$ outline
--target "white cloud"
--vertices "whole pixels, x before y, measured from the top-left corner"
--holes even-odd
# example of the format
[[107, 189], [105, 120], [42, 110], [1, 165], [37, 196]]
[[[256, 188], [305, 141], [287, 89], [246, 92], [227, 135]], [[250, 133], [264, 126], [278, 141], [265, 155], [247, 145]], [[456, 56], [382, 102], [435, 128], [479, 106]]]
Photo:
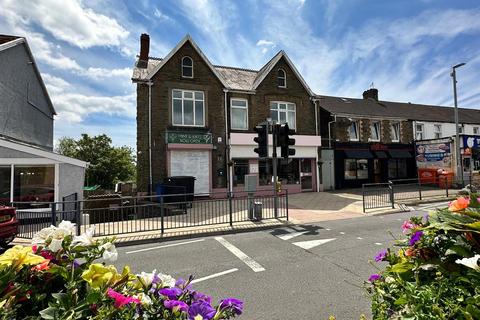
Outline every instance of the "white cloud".
[[259, 46], [275, 46], [275, 43], [271, 41], [262, 39], [258, 41], [257, 41], [256, 45]]
[[162, 21], [172, 21], [172, 19], [168, 16], [160, 11], [157, 7], [155, 7], [154, 12], [154, 16], [156, 17]]
[[51, 34], [57, 39], [67, 42], [71, 45], [84, 49], [94, 46], [120, 46], [123, 40], [128, 36], [129, 32], [120, 25], [116, 20], [96, 12], [89, 8], [84, 7], [80, 0], [59, 1], [55, 0], [29, 1], [27, 0], [1, 0], [2, 9], [6, 11], [14, 11], [17, 15], [21, 16], [22, 20], [30, 24], [36, 24]]

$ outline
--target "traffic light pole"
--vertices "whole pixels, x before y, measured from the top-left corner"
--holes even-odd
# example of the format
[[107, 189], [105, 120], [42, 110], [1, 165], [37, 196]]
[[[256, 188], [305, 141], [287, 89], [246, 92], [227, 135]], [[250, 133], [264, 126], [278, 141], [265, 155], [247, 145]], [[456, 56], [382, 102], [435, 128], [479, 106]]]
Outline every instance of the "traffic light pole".
[[274, 124], [272, 126], [272, 136], [273, 148], [272, 152], [273, 170], [273, 176], [274, 180], [273, 184], [274, 196], [274, 217], [278, 219], [278, 202], [277, 183], [278, 179], [277, 174], [277, 132], [278, 125]]

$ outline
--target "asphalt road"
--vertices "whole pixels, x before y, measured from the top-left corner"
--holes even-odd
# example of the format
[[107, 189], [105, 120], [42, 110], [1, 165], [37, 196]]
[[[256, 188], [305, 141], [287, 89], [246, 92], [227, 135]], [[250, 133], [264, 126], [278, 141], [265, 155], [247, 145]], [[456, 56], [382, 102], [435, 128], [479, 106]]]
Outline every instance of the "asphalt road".
[[134, 272], [157, 270], [178, 277], [188, 278], [189, 275], [194, 275], [198, 282], [193, 285], [197, 290], [210, 294], [216, 299], [233, 296], [242, 299], [245, 303], [245, 312], [242, 319], [328, 319], [328, 315], [335, 315], [339, 319], [358, 319], [361, 313], [370, 316], [370, 306], [368, 297], [363, 288], [364, 281], [377, 270], [369, 263], [380, 249], [393, 245], [394, 240], [389, 231], [396, 237], [401, 237], [401, 223], [412, 215], [422, 215], [428, 210], [432, 209], [432, 205], [415, 211], [403, 213], [324, 222], [306, 225], [299, 225], [270, 230], [178, 241], [146, 244], [119, 248], [119, 259], [116, 264], [118, 268], [128, 263]]

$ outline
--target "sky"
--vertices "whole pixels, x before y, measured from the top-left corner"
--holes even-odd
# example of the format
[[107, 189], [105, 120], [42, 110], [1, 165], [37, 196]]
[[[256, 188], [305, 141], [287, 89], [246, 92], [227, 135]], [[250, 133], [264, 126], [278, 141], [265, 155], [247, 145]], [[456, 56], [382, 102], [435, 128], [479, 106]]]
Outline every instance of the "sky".
[[106, 0], [0, 0], [0, 33], [26, 37], [58, 114], [55, 119], [55, 140], [65, 136], [77, 138], [83, 133], [109, 135], [117, 146], [125, 145], [136, 148], [136, 86], [130, 81], [135, 58], [139, 51], [139, 38], [141, 33], [148, 33], [151, 39], [150, 56], [164, 57], [188, 32], [213, 64], [259, 69], [280, 50], [284, 49], [309, 85], [316, 94], [358, 98], [372, 85], [379, 90], [379, 100], [397, 101], [448, 106], [453, 106], [451, 66], [463, 62], [467, 64], [457, 70], [459, 107], [480, 108], [480, 5], [479, 1], [423, 0], [276, 0], [271, 1], [239, 0], [138, 0], [134, 1]]

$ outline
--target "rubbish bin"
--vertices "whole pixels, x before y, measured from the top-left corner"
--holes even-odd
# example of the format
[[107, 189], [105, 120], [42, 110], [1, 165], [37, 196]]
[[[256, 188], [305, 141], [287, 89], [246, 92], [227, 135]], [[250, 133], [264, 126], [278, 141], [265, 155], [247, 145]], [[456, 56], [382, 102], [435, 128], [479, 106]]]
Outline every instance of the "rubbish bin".
[[163, 184], [164, 188], [164, 195], [174, 195], [176, 196], [166, 196], [164, 202], [193, 202], [194, 196], [194, 186], [196, 178], [192, 176], [175, 176], [166, 178]]
[[454, 177], [454, 173], [452, 172], [444, 172], [439, 175], [439, 187], [442, 188], [451, 188], [453, 184]]
[[259, 201], [255, 201], [254, 204], [254, 216], [257, 221], [263, 220], [262, 219], [263, 203]]
[[418, 171], [419, 179], [421, 184], [435, 184], [437, 179], [437, 169], [425, 168], [420, 168]]

